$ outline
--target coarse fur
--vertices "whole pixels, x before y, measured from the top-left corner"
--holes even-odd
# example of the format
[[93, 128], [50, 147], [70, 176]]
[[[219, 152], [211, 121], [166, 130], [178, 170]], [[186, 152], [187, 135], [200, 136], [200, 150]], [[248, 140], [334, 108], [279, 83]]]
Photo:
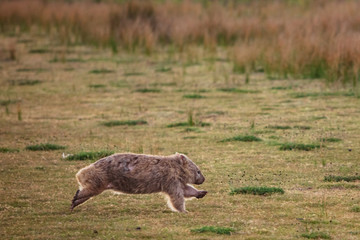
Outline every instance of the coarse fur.
[[83, 168], [76, 174], [76, 178], [79, 184], [79, 189], [76, 193], [72, 201], [71, 210], [82, 203], [106, 190], [111, 190], [122, 193], [135, 194], [164, 193], [168, 200], [168, 205], [172, 211], [185, 212], [185, 199], [192, 198], [203, 198], [207, 193], [207, 191], [199, 191], [189, 184], [201, 184], [206, 180], [197, 165], [189, 159], [186, 155], [177, 153], [169, 156], [161, 156], [127, 153], [119, 153], [103, 158], [88, 166]]

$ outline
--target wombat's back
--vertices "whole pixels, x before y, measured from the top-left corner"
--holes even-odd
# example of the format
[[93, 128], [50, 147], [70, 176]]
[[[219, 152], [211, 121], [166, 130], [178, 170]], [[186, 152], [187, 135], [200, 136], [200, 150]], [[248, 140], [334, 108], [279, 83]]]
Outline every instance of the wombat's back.
[[102, 179], [107, 179], [107, 188], [110, 189], [126, 193], [148, 193], [161, 192], [171, 180], [177, 174], [175, 158], [171, 156], [166, 157], [160, 156], [124, 153], [126, 154], [115, 154], [99, 160], [93, 164], [94, 169], [93, 171], [97, 173], [101, 172], [107, 176]]

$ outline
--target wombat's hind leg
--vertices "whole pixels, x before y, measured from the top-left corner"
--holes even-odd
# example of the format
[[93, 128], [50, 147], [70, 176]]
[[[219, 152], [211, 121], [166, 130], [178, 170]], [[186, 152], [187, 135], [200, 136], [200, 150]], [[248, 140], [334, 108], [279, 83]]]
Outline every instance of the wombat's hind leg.
[[103, 191], [96, 191], [88, 189], [83, 189], [81, 190], [77, 190], [77, 191], [72, 201], [71, 207], [71, 211], [72, 210], [77, 206], [83, 203], [92, 197], [97, 195], [101, 193]]

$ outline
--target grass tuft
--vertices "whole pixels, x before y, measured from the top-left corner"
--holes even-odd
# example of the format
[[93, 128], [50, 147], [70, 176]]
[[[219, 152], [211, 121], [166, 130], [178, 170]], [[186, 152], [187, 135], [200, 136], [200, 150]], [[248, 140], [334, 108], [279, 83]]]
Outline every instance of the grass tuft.
[[267, 128], [274, 129], [279, 129], [284, 130], [291, 129], [291, 127], [289, 126], [284, 126], [275, 125], [271, 126], [267, 126]]
[[126, 126], [144, 125], [147, 124], [147, 121], [143, 120], [122, 120], [124, 121], [117, 120], [113, 120], [111, 121], [103, 122], [102, 125], [109, 127], [118, 126], [128, 125]]
[[162, 66], [164, 67], [160, 67], [155, 70], [157, 72], [168, 72], [172, 71], [172, 68], [170, 67], [166, 67]]
[[90, 84], [89, 87], [92, 88], [96, 88], [94, 89], [100, 88], [104, 88], [107, 86], [103, 84]]
[[126, 73], [122, 74], [125, 76], [139, 76], [146, 75], [142, 72], [128, 72]]
[[352, 207], [351, 211], [354, 212], [360, 213], [360, 206], [356, 206]]
[[17, 81], [13, 80], [11, 81], [11, 85], [26, 86], [31, 86], [36, 85], [42, 83], [42, 81], [38, 80], [29, 80], [25, 79], [23, 80], [19, 80]]
[[320, 141], [325, 142], [338, 142], [343, 141], [341, 139], [337, 138], [329, 137], [331, 138], [324, 138], [320, 139]]
[[284, 151], [289, 150], [299, 150], [308, 151], [313, 150], [317, 148], [320, 148], [320, 144], [308, 144], [294, 143], [288, 142], [290, 143], [285, 143], [281, 144], [280, 148], [279, 149]]
[[207, 97], [197, 94], [185, 94], [187, 95], [183, 95], [183, 98], [198, 99], [205, 98]]
[[10, 153], [19, 152], [19, 150], [17, 149], [8, 148], [4, 147], [0, 147], [0, 152], [3, 153]]
[[240, 188], [236, 188], [232, 189], [231, 188], [230, 195], [241, 194], [245, 194], [262, 195], [270, 195], [276, 193], [284, 194], [284, 190], [280, 188], [270, 187], [242, 187]]
[[47, 49], [32, 49], [28, 51], [30, 52], [28, 53], [35, 54], [41, 54], [48, 53], [51, 51]]
[[234, 88], [221, 88], [217, 90], [224, 92], [237, 93], [259, 93], [262, 91], [256, 90], [249, 90]]
[[328, 234], [321, 232], [314, 232], [310, 233], [307, 233], [301, 234], [301, 238], [302, 237], [310, 239], [331, 239], [331, 238]]
[[135, 92], [146, 93], [158, 93], [162, 91], [160, 89], [152, 88], [142, 88], [140, 89], [136, 89]]
[[101, 74], [114, 73], [115, 71], [107, 69], [95, 69], [88, 72], [91, 74]]
[[0, 106], [7, 106], [11, 104], [17, 103], [20, 101], [18, 100], [13, 100], [9, 99], [7, 100], [0, 100]]
[[59, 145], [48, 143], [46, 143], [44, 144], [30, 145], [25, 148], [26, 150], [35, 151], [48, 151], [64, 149], [67, 147]]
[[294, 128], [302, 130], [309, 130], [312, 128], [309, 126], [304, 126], [296, 125], [298, 126], [294, 126]]
[[239, 141], [246, 142], [258, 142], [263, 140], [255, 136], [251, 135], [239, 135], [237, 136], [230, 138], [228, 138], [220, 141], [222, 142]]
[[233, 232], [235, 232], [235, 230], [233, 228], [223, 227], [205, 226], [204, 227], [193, 229], [191, 229], [191, 232], [202, 233], [208, 233], [206, 232], [214, 233], [222, 235], [229, 235]]
[[85, 152], [80, 152], [69, 156], [64, 159], [68, 160], [95, 160], [111, 155], [115, 153], [114, 151], [108, 150], [101, 150], [103, 151]]
[[358, 176], [339, 176], [329, 175], [324, 177], [324, 181], [331, 182], [342, 182], [340, 181], [353, 182], [359, 180], [360, 180], [360, 175]]

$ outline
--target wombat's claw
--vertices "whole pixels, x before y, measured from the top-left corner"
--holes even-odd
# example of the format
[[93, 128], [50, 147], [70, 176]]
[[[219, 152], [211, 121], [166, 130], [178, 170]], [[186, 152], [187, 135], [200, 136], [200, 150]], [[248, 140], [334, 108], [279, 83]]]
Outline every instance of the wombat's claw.
[[199, 193], [197, 197], [195, 198], [203, 198], [207, 193], [207, 191], [199, 191]]

